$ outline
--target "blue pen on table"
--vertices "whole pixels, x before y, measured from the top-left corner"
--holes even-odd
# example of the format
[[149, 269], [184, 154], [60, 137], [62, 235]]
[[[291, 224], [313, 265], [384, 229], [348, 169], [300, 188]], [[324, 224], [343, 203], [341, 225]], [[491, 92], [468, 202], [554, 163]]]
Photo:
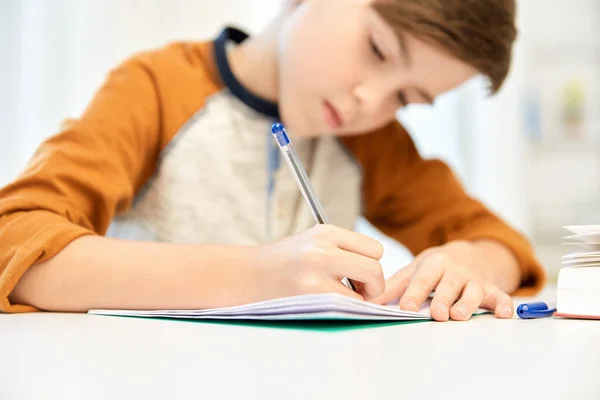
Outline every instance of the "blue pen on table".
[[519, 317], [523, 319], [535, 319], [540, 318], [551, 317], [556, 311], [555, 307], [550, 308], [548, 304], [544, 302], [539, 301], [537, 302], [525, 303], [518, 305], [516, 312]]
[[[316, 222], [320, 224], [327, 224], [328, 222], [324, 211], [315, 194], [309, 179], [303, 166], [288, 137], [284, 127], [281, 123], [276, 123], [272, 125], [272, 133], [288, 165], [292, 171], [299, 188], [305, 200], [309, 206]], [[350, 280], [345, 277], [341, 280], [345, 285], [355, 291], [355, 288]]]

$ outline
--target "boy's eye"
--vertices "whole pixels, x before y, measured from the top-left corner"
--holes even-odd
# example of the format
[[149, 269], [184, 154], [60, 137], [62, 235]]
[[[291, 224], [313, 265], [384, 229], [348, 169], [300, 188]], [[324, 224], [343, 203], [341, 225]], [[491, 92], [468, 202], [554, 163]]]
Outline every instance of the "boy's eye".
[[406, 107], [408, 104], [406, 96], [404, 92], [403, 91], [399, 91], [398, 94], [398, 98], [399, 102], [402, 107]]
[[374, 41], [373, 38], [370, 38], [369, 40], [371, 49], [376, 56], [382, 61], [386, 60], [383, 54], [380, 50], [379, 48]]

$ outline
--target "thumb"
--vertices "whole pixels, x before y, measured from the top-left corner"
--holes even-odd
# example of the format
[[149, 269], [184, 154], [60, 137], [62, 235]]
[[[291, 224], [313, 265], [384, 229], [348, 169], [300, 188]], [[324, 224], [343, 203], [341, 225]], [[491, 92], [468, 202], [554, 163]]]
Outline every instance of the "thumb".
[[389, 303], [400, 298], [406, 289], [414, 272], [412, 266], [412, 265], [404, 268], [399, 271], [386, 281], [385, 286], [385, 290], [383, 294], [376, 298], [370, 301], [375, 303], [384, 305]]

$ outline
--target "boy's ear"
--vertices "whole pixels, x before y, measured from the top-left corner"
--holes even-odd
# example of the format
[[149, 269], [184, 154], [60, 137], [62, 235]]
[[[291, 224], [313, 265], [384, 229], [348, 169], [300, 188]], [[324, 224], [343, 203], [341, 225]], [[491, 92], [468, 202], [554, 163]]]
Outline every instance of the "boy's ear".
[[[291, 10], [305, 1], [309, 1], [307, 0], [287, 0], [284, 4], [284, 9], [287, 10]], [[375, 0], [347, 0], [345, 1], [350, 1], [361, 4], [365, 5], [369, 5], [375, 2]]]
[[[286, 15], [289, 13], [293, 12], [298, 6], [307, 1], [319, 1], [317, 0], [287, 0], [283, 3], [282, 14]], [[346, 1], [365, 6], [369, 6], [373, 4], [376, 0], [344, 0]], [[330, 0], [319, 0], [322, 1], [332, 1]]]
[[305, 0], [288, 0], [284, 2], [284, 7], [283, 7], [285, 11], [289, 11], [293, 9], [303, 2]]

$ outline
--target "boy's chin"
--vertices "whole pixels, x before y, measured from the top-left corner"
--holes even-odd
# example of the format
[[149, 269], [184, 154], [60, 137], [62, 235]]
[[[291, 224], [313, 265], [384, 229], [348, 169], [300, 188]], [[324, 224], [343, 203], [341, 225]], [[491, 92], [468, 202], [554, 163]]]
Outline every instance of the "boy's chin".
[[314, 119], [307, 118], [300, 114], [290, 113], [286, 113], [285, 107], [281, 107], [280, 111], [282, 122], [286, 128], [287, 131], [293, 134], [293, 136], [306, 138], [326, 136], [337, 136], [341, 137], [346, 136], [358, 136], [366, 133], [370, 131], [369, 129], [362, 129], [349, 126], [338, 129], [334, 129], [323, 122], [318, 121]]
[[347, 137], [348, 136], [358, 136], [366, 133], [365, 130], [360, 130], [343, 128], [338, 130], [335, 130], [326, 126], [319, 127], [309, 126], [308, 121], [296, 121], [292, 119], [288, 119], [286, 123], [286, 118], [282, 118], [282, 121], [287, 131], [292, 133], [294, 136], [307, 138], [329, 136]]
[[285, 112], [285, 108], [280, 111], [281, 113], [281, 120], [287, 131], [298, 137], [310, 137], [317, 136], [318, 134], [313, 127], [310, 126], [310, 122], [304, 118], [302, 118], [298, 115], [291, 115]]

